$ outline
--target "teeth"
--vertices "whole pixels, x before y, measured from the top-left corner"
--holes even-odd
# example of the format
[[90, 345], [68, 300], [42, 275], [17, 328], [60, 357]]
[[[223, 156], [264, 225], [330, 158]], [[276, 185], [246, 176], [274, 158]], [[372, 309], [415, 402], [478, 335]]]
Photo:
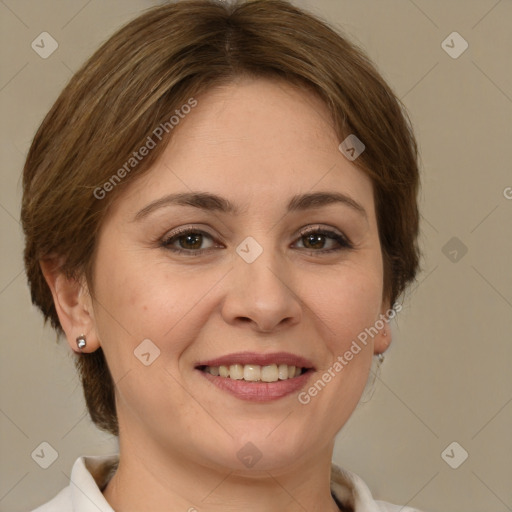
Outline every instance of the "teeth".
[[257, 381], [261, 380], [261, 366], [257, 365], [245, 365], [244, 368], [243, 372], [243, 376], [244, 380], [249, 381]]
[[238, 364], [234, 364], [229, 366], [224, 366], [214, 367], [208, 366], [204, 368], [204, 371], [212, 375], [237, 380], [243, 380], [251, 382], [263, 381], [264, 382], [275, 382], [279, 380], [285, 380], [299, 376], [302, 372], [302, 368], [284, 364], [273, 364], [265, 366], [250, 364], [244, 365]]
[[[234, 364], [236, 365], [231, 365], [229, 368], [230, 378], [236, 380], [242, 380], [244, 375], [244, 371], [243, 366], [239, 364]], [[211, 374], [211, 369], [210, 372]]]
[[263, 366], [261, 370], [261, 380], [265, 382], [274, 382], [278, 380], [278, 368], [276, 364], [274, 364], [267, 366]]

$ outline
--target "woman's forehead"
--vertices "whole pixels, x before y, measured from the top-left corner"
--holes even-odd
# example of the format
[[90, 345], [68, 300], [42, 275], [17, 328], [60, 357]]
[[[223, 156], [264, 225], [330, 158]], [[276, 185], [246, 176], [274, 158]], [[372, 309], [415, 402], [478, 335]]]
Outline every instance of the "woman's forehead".
[[304, 186], [310, 188], [322, 178], [325, 187], [332, 188], [341, 180], [369, 182], [367, 176], [344, 157], [338, 148], [340, 142], [335, 134], [327, 107], [313, 94], [282, 82], [248, 79], [217, 88], [197, 98], [197, 105], [177, 126], [167, 147], [160, 158], [148, 173], [147, 181], [155, 182], [155, 186], [164, 181], [168, 183], [184, 181], [186, 186], [201, 190], [206, 182], [214, 189], [217, 184], [222, 189], [234, 185], [241, 191], [268, 185], [290, 189], [291, 183], [303, 182]]
[[[305, 149], [329, 149], [333, 143], [337, 146], [335, 133], [331, 115], [325, 103], [312, 92], [282, 80], [246, 77], [231, 83], [216, 87], [196, 97], [197, 105], [191, 113], [187, 115], [174, 132], [170, 143], [171, 147], [182, 146], [187, 152], [198, 144], [214, 146], [221, 154], [230, 144], [253, 149], [261, 148], [288, 149], [287, 145], [294, 145], [300, 141], [300, 145], [293, 149], [299, 153]], [[266, 156], [261, 154], [262, 160]]]

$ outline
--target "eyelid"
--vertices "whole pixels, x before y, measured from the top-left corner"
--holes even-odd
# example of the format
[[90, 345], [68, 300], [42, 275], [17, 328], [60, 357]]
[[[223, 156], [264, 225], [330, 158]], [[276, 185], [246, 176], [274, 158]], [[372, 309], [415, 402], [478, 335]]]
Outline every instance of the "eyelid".
[[335, 234], [339, 236], [344, 238], [347, 242], [349, 241], [348, 237], [341, 231], [336, 228], [324, 226], [320, 224], [315, 224], [307, 227], [301, 230], [296, 233], [295, 237], [303, 236], [311, 233], [324, 232], [330, 234]]
[[192, 225], [185, 225], [170, 231], [163, 236], [164, 239], [166, 239], [178, 236], [182, 234], [186, 234], [190, 232], [206, 234], [212, 237], [214, 236], [203, 229], [203, 228]]
[[[184, 226], [171, 231], [165, 234], [159, 241], [165, 246], [170, 240], [180, 238], [178, 237], [186, 235], [190, 233], [205, 235], [215, 242], [218, 237], [201, 228], [193, 226]], [[196, 252], [205, 251], [201, 249], [201, 250], [194, 251], [190, 250], [191, 251], [182, 250], [185, 252]]]

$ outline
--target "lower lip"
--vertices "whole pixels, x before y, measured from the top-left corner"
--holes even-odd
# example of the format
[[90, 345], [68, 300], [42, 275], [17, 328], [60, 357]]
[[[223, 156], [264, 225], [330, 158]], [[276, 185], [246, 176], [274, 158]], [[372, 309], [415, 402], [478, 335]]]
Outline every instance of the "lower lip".
[[222, 390], [226, 391], [236, 397], [243, 400], [250, 401], [263, 402], [276, 400], [282, 398], [298, 391], [303, 388], [313, 372], [312, 370], [308, 370], [299, 376], [289, 379], [269, 383], [263, 382], [252, 382], [241, 380], [236, 380], [224, 377], [214, 376], [201, 370], [197, 370], [208, 380]]

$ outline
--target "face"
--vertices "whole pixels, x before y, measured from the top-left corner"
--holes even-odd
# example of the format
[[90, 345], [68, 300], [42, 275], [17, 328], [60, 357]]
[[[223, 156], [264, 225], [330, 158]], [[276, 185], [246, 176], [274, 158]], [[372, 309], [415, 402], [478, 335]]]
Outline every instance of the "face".
[[[368, 341], [348, 362], [344, 355], [364, 329], [375, 324], [388, 305], [382, 303], [383, 266], [370, 179], [341, 154], [326, 106], [316, 97], [284, 83], [245, 78], [196, 98], [199, 104], [180, 123], [162, 158], [141, 178], [129, 185], [114, 205], [100, 232], [94, 269], [93, 330], [103, 349], [116, 385], [118, 415], [122, 434], [135, 446], [152, 449], [178, 459], [198, 462], [213, 468], [245, 469], [243, 455], [261, 456], [256, 468], [270, 471], [306, 462], [325, 450], [355, 408], [365, 385], [378, 336]], [[203, 194], [202, 198], [175, 201], [173, 194]], [[308, 392], [323, 375], [323, 384]]]

